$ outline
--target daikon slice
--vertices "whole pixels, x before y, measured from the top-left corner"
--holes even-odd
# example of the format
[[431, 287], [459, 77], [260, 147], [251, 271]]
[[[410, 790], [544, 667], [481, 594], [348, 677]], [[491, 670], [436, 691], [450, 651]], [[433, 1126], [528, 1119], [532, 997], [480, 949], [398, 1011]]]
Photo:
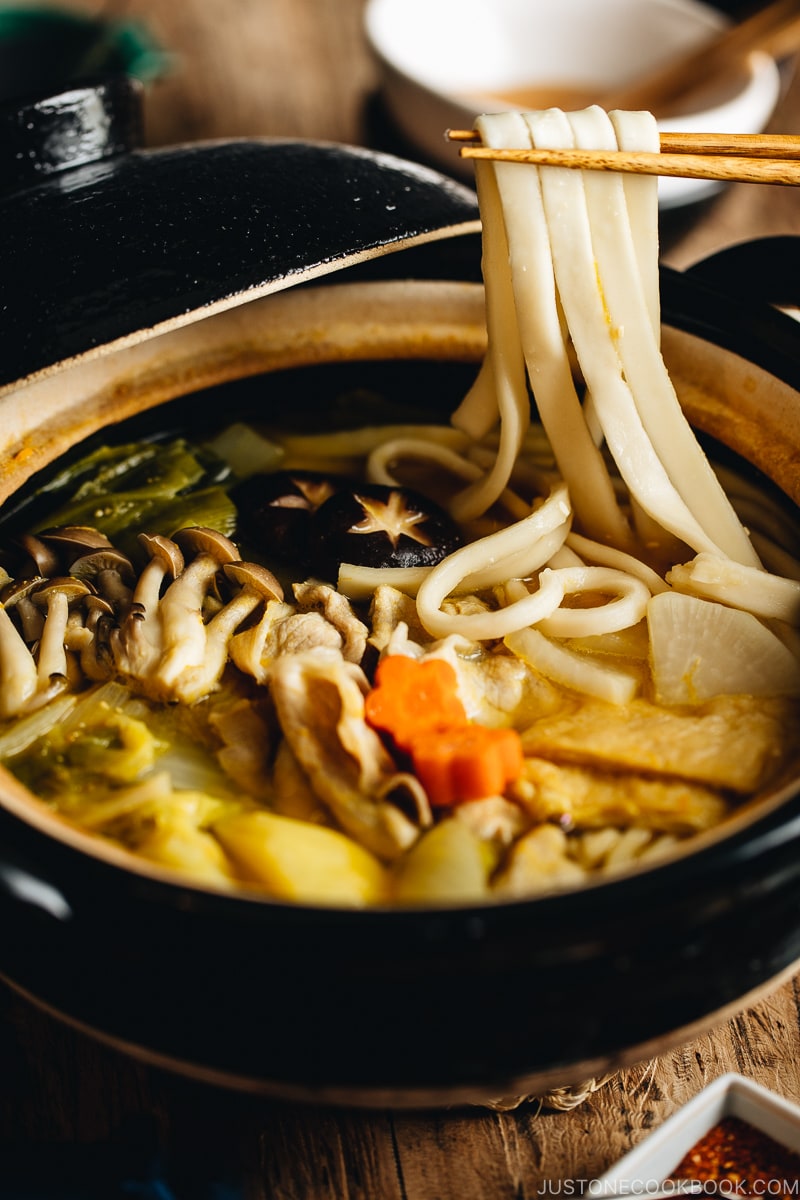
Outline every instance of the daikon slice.
[[675, 565], [667, 575], [667, 582], [680, 591], [690, 593], [748, 611], [761, 618], [781, 620], [791, 625], [800, 626], [800, 581], [775, 575], [707, 554], [699, 554], [690, 563]]
[[800, 695], [800, 664], [788, 648], [751, 613], [681, 593], [665, 592], [652, 597], [648, 605], [651, 666], [657, 701], [669, 705], [698, 705], [718, 695]]

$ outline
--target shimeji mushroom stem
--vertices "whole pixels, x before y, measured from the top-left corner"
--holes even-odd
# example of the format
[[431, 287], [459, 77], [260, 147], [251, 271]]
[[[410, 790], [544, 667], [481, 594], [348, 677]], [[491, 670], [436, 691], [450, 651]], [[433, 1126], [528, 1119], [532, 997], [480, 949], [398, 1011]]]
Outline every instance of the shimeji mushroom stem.
[[204, 628], [205, 646], [202, 663], [186, 670], [174, 683], [175, 697], [189, 704], [209, 693], [217, 684], [228, 660], [230, 640], [237, 628], [261, 605], [273, 600], [283, 600], [283, 591], [273, 573], [256, 564], [235, 561], [224, 565], [223, 570], [228, 580], [241, 585], [240, 591], [229, 600]]
[[169, 587], [160, 603], [159, 612], [162, 629], [164, 653], [158, 670], [159, 678], [166, 687], [171, 688], [185, 669], [202, 666], [207, 649], [207, 637], [203, 617], [203, 603], [219, 569], [220, 563], [210, 554], [200, 554]]
[[[190, 702], [213, 690], [225, 665], [230, 634], [264, 598], [265, 584], [251, 576], [247, 564], [241, 564], [237, 546], [219, 532], [201, 527], [180, 529], [172, 539], [160, 537], [139, 537], [151, 556], [135, 588], [130, 611], [118, 635], [111, 642], [115, 664], [122, 673], [137, 681], [144, 691], [157, 698]], [[209, 610], [219, 603], [215, 581], [223, 568], [242, 566], [243, 578], [229, 577], [244, 586], [241, 591], [206, 624]], [[264, 572], [273, 583], [266, 591], [272, 596], [281, 589], [270, 572]], [[169, 573], [174, 577], [162, 595], [163, 581]]]
[[202, 662], [185, 670], [174, 682], [173, 688], [176, 698], [186, 703], [191, 703], [209, 693], [217, 683], [227, 662], [229, 641], [234, 631], [261, 603], [262, 597], [253, 589], [243, 589], [235, 599], [226, 604], [205, 628], [205, 642]]
[[170, 569], [168, 561], [161, 557], [153, 557], [144, 567], [133, 593], [133, 605], [145, 612], [153, 611], [157, 607], [163, 582]]
[[163, 640], [159, 610], [161, 589], [166, 575], [178, 576], [183, 568], [183, 556], [178, 546], [168, 538], [140, 534], [139, 541], [150, 556], [134, 589], [130, 608], [120, 628], [113, 631], [110, 640], [110, 650], [115, 664], [121, 673], [138, 680], [146, 680], [157, 668], [163, 654]]
[[19, 618], [20, 626], [24, 640], [30, 646], [41, 638], [44, 626], [44, 616], [28, 595], [24, 595], [16, 602], [16, 610]]
[[40, 684], [58, 676], [66, 677], [67, 669], [67, 661], [66, 650], [64, 645], [69, 611], [69, 599], [63, 591], [53, 590], [48, 598], [44, 626], [38, 652], [38, 675]]
[[30, 651], [5, 608], [0, 606], [0, 716], [8, 718], [18, 714], [37, 689], [38, 679], [36, 664]]
[[45, 608], [44, 625], [36, 656], [37, 660], [38, 692], [44, 699], [68, 686], [67, 630], [71, 605], [85, 597], [90, 589], [83, 581], [67, 576], [51, 578], [41, 584], [32, 594], [33, 603]]

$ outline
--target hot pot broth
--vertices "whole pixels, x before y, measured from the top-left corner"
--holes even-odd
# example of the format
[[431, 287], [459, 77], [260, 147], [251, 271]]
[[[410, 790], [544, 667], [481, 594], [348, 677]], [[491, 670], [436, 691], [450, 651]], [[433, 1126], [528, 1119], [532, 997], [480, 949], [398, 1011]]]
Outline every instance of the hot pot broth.
[[[81, 640], [91, 619], [82, 597], [70, 602], [66, 687], [3, 723], [0, 750], [5, 765], [62, 817], [153, 862], [201, 882], [228, 887], [255, 886], [280, 899], [349, 904], [501, 899], [584, 883], [622, 867], [670, 853], [739, 811], [751, 793], [776, 780], [789, 757], [795, 708], [787, 699], [736, 696], [688, 708], [654, 706], [645, 626], [605, 637], [565, 639], [562, 644], [592, 667], [618, 669], [639, 681], [635, 703], [622, 705], [584, 695], [541, 674], [496, 639], [432, 638], [419, 623], [413, 597], [384, 581], [370, 597], [358, 585], [336, 611], [332, 584], [312, 585], [313, 562], [285, 550], [272, 554], [253, 513], [265, 461], [275, 478], [312, 473], [346, 488], [365, 479], [366, 447], [381, 443], [386, 431], [447, 438], [447, 415], [473, 374], [471, 366], [364, 363], [297, 370], [223, 387], [126, 424], [113, 443], [97, 439], [32, 487], [4, 524], [5, 566], [13, 580], [32, 579], [38, 572], [24, 534], [94, 521], [134, 567], [126, 581], [127, 605], [149, 559], [137, 533], [171, 527], [178, 502], [189, 525], [204, 524], [212, 513], [243, 556], [272, 570], [290, 602], [265, 599], [234, 630], [226, 666], [206, 696], [183, 703], [145, 679], [124, 678], [110, 663], [93, 667]], [[347, 708], [362, 701], [380, 657], [397, 653], [442, 661], [454, 667], [470, 720], [516, 730], [535, 747], [504, 793], [432, 807], [409, 767], [409, 757]], [[755, 497], [768, 537], [789, 541], [793, 517], [742, 464], [730, 460], [717, 467], [752, 518]], [[278, 715], [268, 676], [271, 653], [302, 660], [306, 677], [290, 679]], [[540, 426], [530, 431], [521, 468], [547, 480], [558, 473]], [[219, 565], [199, 607], [207, 627], [234, 593]], [[46, 537], [63, 573], [85, 574], [80, 561], [95, 551]], [[448, 601], [454, 612], [485, 612], [498, 606], [494, 588]], [[462, 528], [465, 542], [504, 522], [499, 508]], [[360, 762], [335, 728], [345, 718], [365, 741]], [[6, 583], [6, 611], [22, 632], [24, 608]], [[428, 490], [443, 505], [456, 488], [438, 475]], [[267, 626], [259, 657], [265, 676], [257, 681], [246, 667]], [[426, 473], [412, 463], [404, 483], [423, 491]], [[678, 755], [655, 761], [686, 730]], [[109, 491], [93, 495], [102, 470], [112, 479]], [[237, 413], [236, 423], [219, 427], [221, 413]], [[282, 421], [263, 421], [263, 411], [285, 414]], [[164, 516], [143, 516], [151, 501]], [[719, 740], [715, 752], [707, 741], [712, 726]]]
[[[477, 175], [483, 220], [489, 349], [478, 374], [445, 397], [435, 380], [423, 396], [394, 369], [394, 401], [360, 396], [324, 372], [303, 412], [291, 388], [283, 400], [275, 376], [258, 383], [270, 413], [291, 412], [281, 425], [243, 410], [233, 429], [219, 420], [233, 403], [191, 404], [188, 433], [103, 449], [49, 481], [14, 518], [28, 534], [9, 556], [2, 617], [3, 762], [61, 815], [151, 861], [219, 886], [253, 885], [280, 899], [333, 904], [472, 902], [577, 886], [624, 865], [672, 853], [777, 784], [789, 766], [798, 729], [798, 573], [793, 521], [734, 470], [714, 472], [682, 415], [658, 350], [657, 272], [652, 261], [655, 197], [650, 181], [576, 180], [481, 164]], [[520, 116], [483, 118], [484, 141], [518, 141]], [[600, 112], [561, 117], [595, 138]], [[651, 136], [639, 117], [617, 131], [626, 140]], [[200, 429], [197, 413], [216, 411], [216, 429]], [[330, 410], [344, 413], [344, 428], [331, 429]], [[608, 223], [608, 211], [627, 213], [627, 224]]]

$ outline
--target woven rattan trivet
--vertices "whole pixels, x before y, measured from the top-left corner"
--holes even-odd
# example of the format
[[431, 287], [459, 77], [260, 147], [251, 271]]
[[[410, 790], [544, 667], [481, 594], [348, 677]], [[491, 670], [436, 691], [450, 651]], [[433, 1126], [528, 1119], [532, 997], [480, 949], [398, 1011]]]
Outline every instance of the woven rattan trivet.
[[568, 1111], [579, 1106], [614, 1077], [614, 1073], [609, 1073], [587, 1081], [553, 1089], [540, 1095], [497, 1098], [486, 1102], [482, 1106], [498, 1112], [508, 1112], [527, 1104], [535, 1105], [538, 1111]]

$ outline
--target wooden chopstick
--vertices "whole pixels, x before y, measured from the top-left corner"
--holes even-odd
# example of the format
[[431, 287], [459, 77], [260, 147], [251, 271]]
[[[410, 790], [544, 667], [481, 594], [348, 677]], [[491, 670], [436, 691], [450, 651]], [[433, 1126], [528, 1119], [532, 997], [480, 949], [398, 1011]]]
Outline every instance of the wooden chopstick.
[[[777, 157], [800, 158], [800, 135], [774, 134], [745, 134], [665, 131], [660, 134], [660, 148], [662, 152], [719, 154], [755, 157]], [[452, 142], [480, 144], [481, 136], [477, 130], [447, 129], [446, 138]]]
[[604, 108], [639, 109], [661, 112], [697, 85], [698, 81], [720, 76], [745, 60], [755, 49], [779, 58], [794, 52], [800, 40], [800, 3], [796, 0], [773, 0], [765, 6], [756, 8], [742, 20], [733, 23], [716, 36], [643, 79], [639, 79], [604, 97], [602, 103]]
[[448, 140], [462, 143], [460, 156], [467, 158], [557, 166], [574, 169], [583, 169], [713, 180], [800, 185], [800, 135], [732, 135], [722, 134], [664, 133], [660, 135], [661, 152], [564, 149], [497, 149], [480, 145], [480, 135], [474, 130], [448, 130]]

